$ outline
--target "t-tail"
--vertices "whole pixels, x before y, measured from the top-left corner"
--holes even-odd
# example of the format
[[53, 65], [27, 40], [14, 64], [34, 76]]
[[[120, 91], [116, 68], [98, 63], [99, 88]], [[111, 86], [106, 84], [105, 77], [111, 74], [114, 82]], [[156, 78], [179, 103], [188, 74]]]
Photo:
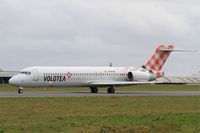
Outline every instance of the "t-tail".
[[164, 71], [162, 71], [162, 69], [169, 56], [172, 51], [174, 51], [174, 46], [172, 45], [160, 45], [156, 50], [154, 54], [152, 56], [147, 62], [147, 63], [142, 66], [146, 69], [147, 69], [152, 72], [157, 76], [155, 77], [163, 77], [164, 75]]
[[147, 63], [143, 65], [143, 69], [144, 68], [155, 74], [157, 78], [165, 76], [164, 75], [164, 71], [162, 71], [162, 69], [170, 54], [170, 53], [174, 51], [179, 52], [200, 52], [197, 50], [192, 50], [178, 49], [174, 49], [174, 46], [170, 44], [171, 45], [161, 45], [157, 48], [155, 52], [152, 56], [148, 61]]

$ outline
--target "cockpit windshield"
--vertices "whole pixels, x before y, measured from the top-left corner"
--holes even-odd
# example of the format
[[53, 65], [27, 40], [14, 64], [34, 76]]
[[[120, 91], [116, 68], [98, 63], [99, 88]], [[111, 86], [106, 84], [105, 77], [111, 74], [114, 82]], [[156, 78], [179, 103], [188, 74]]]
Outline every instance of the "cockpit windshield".
[[20, 74], [31, 75], [31, 72], [25, 71], [21, 71]]

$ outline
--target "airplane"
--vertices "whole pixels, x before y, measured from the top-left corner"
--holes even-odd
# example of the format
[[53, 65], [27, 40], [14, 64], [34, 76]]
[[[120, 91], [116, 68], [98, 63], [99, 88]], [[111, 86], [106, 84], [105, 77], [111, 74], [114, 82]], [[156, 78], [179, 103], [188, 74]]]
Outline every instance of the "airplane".
[[156, 79], [164, 76], [164, 72], [162, 69], [171, 52], [176, 51], [188, 51], [186, 50], [175, 50], [173, 45], [160, 45], [151, 57], [143, 66], [139, 67], [49, 67], [47, 66], [29, 67], [22, 70], [16, 75], [12, 77], [9, 81], [10, 84], [18, 87], [18, 93], [23, 94], [23, 87], [89, 87], [92, 94], [93, 93], [98, 93], [98, 87], [108, 87], [107, 93], [115, 93], [115, 87], [118, 86], [136, 85], [147, 84], [152, 84]]

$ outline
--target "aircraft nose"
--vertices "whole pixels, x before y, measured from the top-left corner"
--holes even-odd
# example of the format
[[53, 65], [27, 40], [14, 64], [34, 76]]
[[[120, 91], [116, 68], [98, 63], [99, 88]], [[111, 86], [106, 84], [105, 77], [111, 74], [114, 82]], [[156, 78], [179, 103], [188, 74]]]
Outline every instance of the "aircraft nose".
[[17, 77], [15, 76], [13, 76], [13, 77], [9, 79], [9, 84], [13, 85], [17, 85], [18, 83]]

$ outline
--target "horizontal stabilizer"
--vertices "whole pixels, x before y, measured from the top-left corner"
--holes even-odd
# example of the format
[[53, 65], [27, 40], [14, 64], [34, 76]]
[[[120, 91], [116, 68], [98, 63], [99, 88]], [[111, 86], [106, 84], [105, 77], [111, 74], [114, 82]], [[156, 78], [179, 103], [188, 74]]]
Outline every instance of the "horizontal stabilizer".
[[159, 49], [159, 51], [173, 52], [175, 51], [176, 52], [199, 52], [199, 50], [194, 50], [180, 49], [168, 49], [162, 48], [164, 49]]

